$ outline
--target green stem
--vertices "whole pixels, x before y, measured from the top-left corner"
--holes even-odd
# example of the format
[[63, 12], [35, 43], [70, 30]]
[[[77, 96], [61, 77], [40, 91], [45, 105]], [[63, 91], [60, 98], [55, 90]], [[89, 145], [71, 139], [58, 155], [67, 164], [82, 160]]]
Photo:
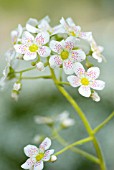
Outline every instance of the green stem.
[[94, 134], [101, 130], [114, 116], [114, 112], [112, 112], [103, 122], [94, 129]]
[[32, 68], [23, 69], [25, 70], [15, 71], [15, 73], [22, 73], [36, 69], [36, 67], [30, 67]]
[[54, 72], [52, 68], [50, 68], [51, 74], [52, 74], [52, 78], [55, 84], [58, 89], [69, 102], [78, 114], [82, 121], [90, 137], [91, 135], [93, 138], [93, 143], [98, 157], [100, 161], [100, 166], [101, 170], [106, 170], [105, 162], [104, 161], [101, 150], [97, 141], [96, 137], [95, 137], [92, 129], [88, 121], [83, 112], [80, 108], [76, 102], [67, 92], [64, 88], [59, 85], [58, 86], [58, 82], [57, 80]]
[[[99, 159], [92, 155], [78, 148], [74, 147], [70, 148], [71, 151], [77, 153], [90, 160], [97, 164], [101, 164], [100, 163]], [[66, 143], [66, 142], [60, 135], [56, 130], [56, 138], [60, 144], [64, 146], [68, 145], [68, 143]]]
[[56, 156], [63, 153], [64, 152], [75, 146], [84, 144], [85, 143], [92, 141], [93, 138], [92, 137], [88, 137], [84, 139], [82, 139], [71, 144], [67, 146], [61, 150], [55, 153], [54, 155], [56, 155]]
[[[49, 79], [53, 78], [49, 75], [45, 76], [41, 76], [31, 77], [23, 77], [20, 79], [29, 80], [31, 79], [34, 80], [42, 78], [45, 79]], [[18, 78], [17, 76], [16, 78]]]

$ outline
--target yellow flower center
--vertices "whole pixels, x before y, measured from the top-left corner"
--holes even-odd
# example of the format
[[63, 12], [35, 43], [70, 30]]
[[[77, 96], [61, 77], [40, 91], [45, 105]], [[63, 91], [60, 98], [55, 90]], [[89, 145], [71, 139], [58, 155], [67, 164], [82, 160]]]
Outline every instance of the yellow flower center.
[[81, 81], [82, 85], [89, 85], [89, 80], [86, 78], [82, 78]]
[[72, 32], [71, 30], [70, 35], [75, 36], [76, 36], [75, 32], [73, 30]]
[[36, 160], [39, 161], [44, 157], [44, 153], [40, 153], [36, 156]]
[[38, 50], [38, 46], [34, 44], [32, 44], [29, 48], [30, 51], [32, 52], [36, 52]]
[[69, 54], [67, 51], [62, 51], [61, 54], [61, 58], [64, 60], [68, 58]]

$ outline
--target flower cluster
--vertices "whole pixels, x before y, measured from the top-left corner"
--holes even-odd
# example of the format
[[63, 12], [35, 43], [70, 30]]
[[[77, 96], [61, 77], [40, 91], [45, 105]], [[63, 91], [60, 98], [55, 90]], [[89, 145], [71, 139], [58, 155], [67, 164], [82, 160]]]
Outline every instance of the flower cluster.
[[[71, 18], [64, 19], [64, 18], [61, 19], [59, 24], [54, 27], [50, 27], [50, 19], [48, 16], [39, 21], [37, 19], [31, 18], [26, 23], [25, 27], [23, 27], [19, 24], [17, 29], [11, 32], [11, 37], [13, 46], [11, 50], [7, 54], [7, 66], [3, 72], [3, 76], [0, 81], [0, 86], [4, 86], [6, 79], [16, 78], [15, 73], [14, 67], [11, 60], [22, 60], [26, 62], [31, 62], [31, 65], [40, 71], [44, 71], [46, 66], [48, 66], [55, 70], [62, 68], [67, 77], [67, 79], [71, 86], [75, 87], [79, 87], [79, 92], [82, 96], [86, 97], [90, 97], [94, 100], [99, 102], [100, 98], [95, 90], [101, 90], [105, 87], [105, 83], [100, 80], [96, 80], [100, 73], [99, 67], [92, 67], [92, 63], [89, 62], [89, 57], [96, 59], [98, 62], [102, 62], [103, 57], [102, 53], [103, 47], [97, 45], [93, 37], [92, 32], [83, 32], [80, 26], [76, 25]], [[83, 45], [80, 45], [82, 41], [86, 42], [90, 47], [88, 52], [84, 50]], [[88, 67], [86, 72], [84, 66]], [[16, 94], [11, 95], [14, 97]], [[75, 75], [72, 74], [77, 74]]]

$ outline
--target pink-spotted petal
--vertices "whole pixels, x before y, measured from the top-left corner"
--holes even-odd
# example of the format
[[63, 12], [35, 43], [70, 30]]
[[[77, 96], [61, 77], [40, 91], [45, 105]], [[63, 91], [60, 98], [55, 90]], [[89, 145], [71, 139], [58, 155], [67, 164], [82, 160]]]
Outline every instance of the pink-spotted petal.
[[74, 72], [73, 67], [74, 69], [73, 64], [73, 62], [71, 60], [67, 59], [68, 60], [64, 60], [63, 63], [63, 68], [65, 73], [68, 74], [73, 74]]
[[72, 50], [70, 54], [70, 59], [74, 62], [80, 62], [86, 59], [86, 53], [85, 55], [84, 51], [80, 50]]
[[100, 80], [94, 80], [96, 81], [92, 82], [91, 87], [92, 88], [96, 90], [103, 90], [105, 86], [105, 82]]
[[45, 138], [43, 142], [40, 144], [40, 148], [44, 150], [50, 149], [49, 148], [51, 145], [51, 141], [48, 137], [46, 138]]
[[38, 151], [38, 148], [36, 146], [32, 145], [26, 145], [28, 146], [24, 147], [24, 154], [25, 152], [26, 156], [31, 157], [35, 155], [37, 155]]
[[17, 44], [15, 45], [14, 46], [14, 47], [17, 53], [21, 54], [25, 54], [28, 48], [26, 45], [21, 44]]
[[77, 61], [74, 65], [74, 70], [75, 74], [79, 77], [85, 73], [85, 70], [82, 64], [78, 62]]
[[38, 53], [41, 57], [48, 57], [50, 55], [51, 51], [49, 47], [45, 46], [41, 46], [40, 48], [39, 46]]
[[90, 87], [89, 86], [85, 86], [84, 85], [80, 86], [78, 90], [81, 95], [85, 97], [90, 97], [91, 93]]
[[71, 75], [73, 76], [68, 76], [67, 79], [72, 87], [77, 87], [81, 85], [79, 77], [75, 76]]
[[28, 158], [30, 159], [26, 159], [28, 160], [23, 164], [20, 166], [24, 169], [30, 169], [34, 166], [35, 162], [35, 158]]
[[34, 170], [42, 170], [44, 166], [43, 163], [43, 161], [41, 161], [37, 162], [34, 166]]
[[92, 67], [88, 69], [87, 72], [87, 76], [92, 79], [97, 79], [99, 77], [100, 73], [100, 69], [97, 67]]
[[47, 150], [45, 153], [44, 158], [43, 156], [43, 161], [49, 161], [50, 160], [50, 156], [54, 153], [54, 149], [50, 149], [52, 150]]
[[59, 54], [60, 54], [63, 48], [61, 42], [60, 42], [53, 40], [50, 42], [50, 46], [51, 50]]
[[25, 31], [22, 36], [22, 44], [26, 44], [28, 46], [32, 44], [33, 44], [34, 40], [34, 36], [27, 31]]
[[27, 51], [23, 57], [24, 60], [28, 61], [33, 60], [37, 57], [37, 53], [35, 52], [33, 52]]
[[51, 68], [56, 68], [61, 66], [63, 62], [62, 61], [62, 60], [59, 55], [52, 55], [49, 60], [49, 65], [50, 63]]
[[38, 33], [38, 34], [35, 39], [35, 41], [39, 47], [40, 46], [43, 45], [49, 42], [50, 37], [48, 32], [42, 32]]
[[64, 48], [68, 50], [69, 51], [71, 51], [75, 46], [76, 41], [74, 37], [70, 36], [71, 37], [68, 37], [64, 43]]

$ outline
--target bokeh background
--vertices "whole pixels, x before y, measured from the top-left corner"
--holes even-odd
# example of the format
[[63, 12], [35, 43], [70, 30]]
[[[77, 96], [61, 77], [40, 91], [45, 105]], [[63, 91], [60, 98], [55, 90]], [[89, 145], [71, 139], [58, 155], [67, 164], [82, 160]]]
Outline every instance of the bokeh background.
[[[83, 27], [83, 31], [92, 31], [98, 43], [105, 47], [104, 55], [106, 56], [107, 62], [99, 66], [101, 69], [101, 78], [106, 81], [106, 89], [100, 93], [102, 99], [100, 103], [96, 103], [88, 99], [79, 96], [77, 100], [79, 104], [85, 112], [85, 113], [93, 128], [105, 119], [111, 112], [114, 108], [114, 0], [0, 0], [0, 78], [2, 75], [2, 71], [5, 65], [4, 53], [10, 46], [10, 31], [15, 28], [16, 28], [18, 23], [24, 25], [27, 20], [31, 17], [40, 19], [49, 14], [53, 24], [58, 24], [59, 19], [62, 17], [72, 17], [76, 23]], [[23, 147], [29, 143], [33, 144], [33, 138], [36, 134], [40, 134], [44, 133], [49, 135], [50, 131], [46, 126], [39, 126], [34, 123], [34, 115], [45, 115], [58, 114], [65, 110], [69, 111], [76, 121], [76, 125], [67, 130], [61, 132], [61, 135], [70, 143], [87, 135], [79, 118], [69, 104], [59, 92], [57, 91], [52, 82], [45, 80], [40, 80], [36, 81], [24, 81], [23, 89], [18, 102], [14, 102], [10, 97], [10, 93], [12, 86], [12, 82], [4, 91], [0, 92], [0, 170], [21, 170], [20, 166], [26, 159], [23, 152]], [[99, 167], [80, 156], [69, 151], [65, 152], [67, 153], [61, 155], [55, 164], [46, 164], [45, 169], [55, 170], [59, 169], [68, 170], [99, 170]], [[100, 143], [103, 153], [107, 168], [107, 170], [114, 170], [114, 119], [113, 119], [96, 135]], [[90, 144], [83, 145], [83, 149], [89, 152], [95, 154], [94, 150]], [[54, 140], [53, 145], [56, 151], [60, 150], [63, 147]], [[74, 89], [68, 89], [75, 99], [77, 98], [78, 94]]]

